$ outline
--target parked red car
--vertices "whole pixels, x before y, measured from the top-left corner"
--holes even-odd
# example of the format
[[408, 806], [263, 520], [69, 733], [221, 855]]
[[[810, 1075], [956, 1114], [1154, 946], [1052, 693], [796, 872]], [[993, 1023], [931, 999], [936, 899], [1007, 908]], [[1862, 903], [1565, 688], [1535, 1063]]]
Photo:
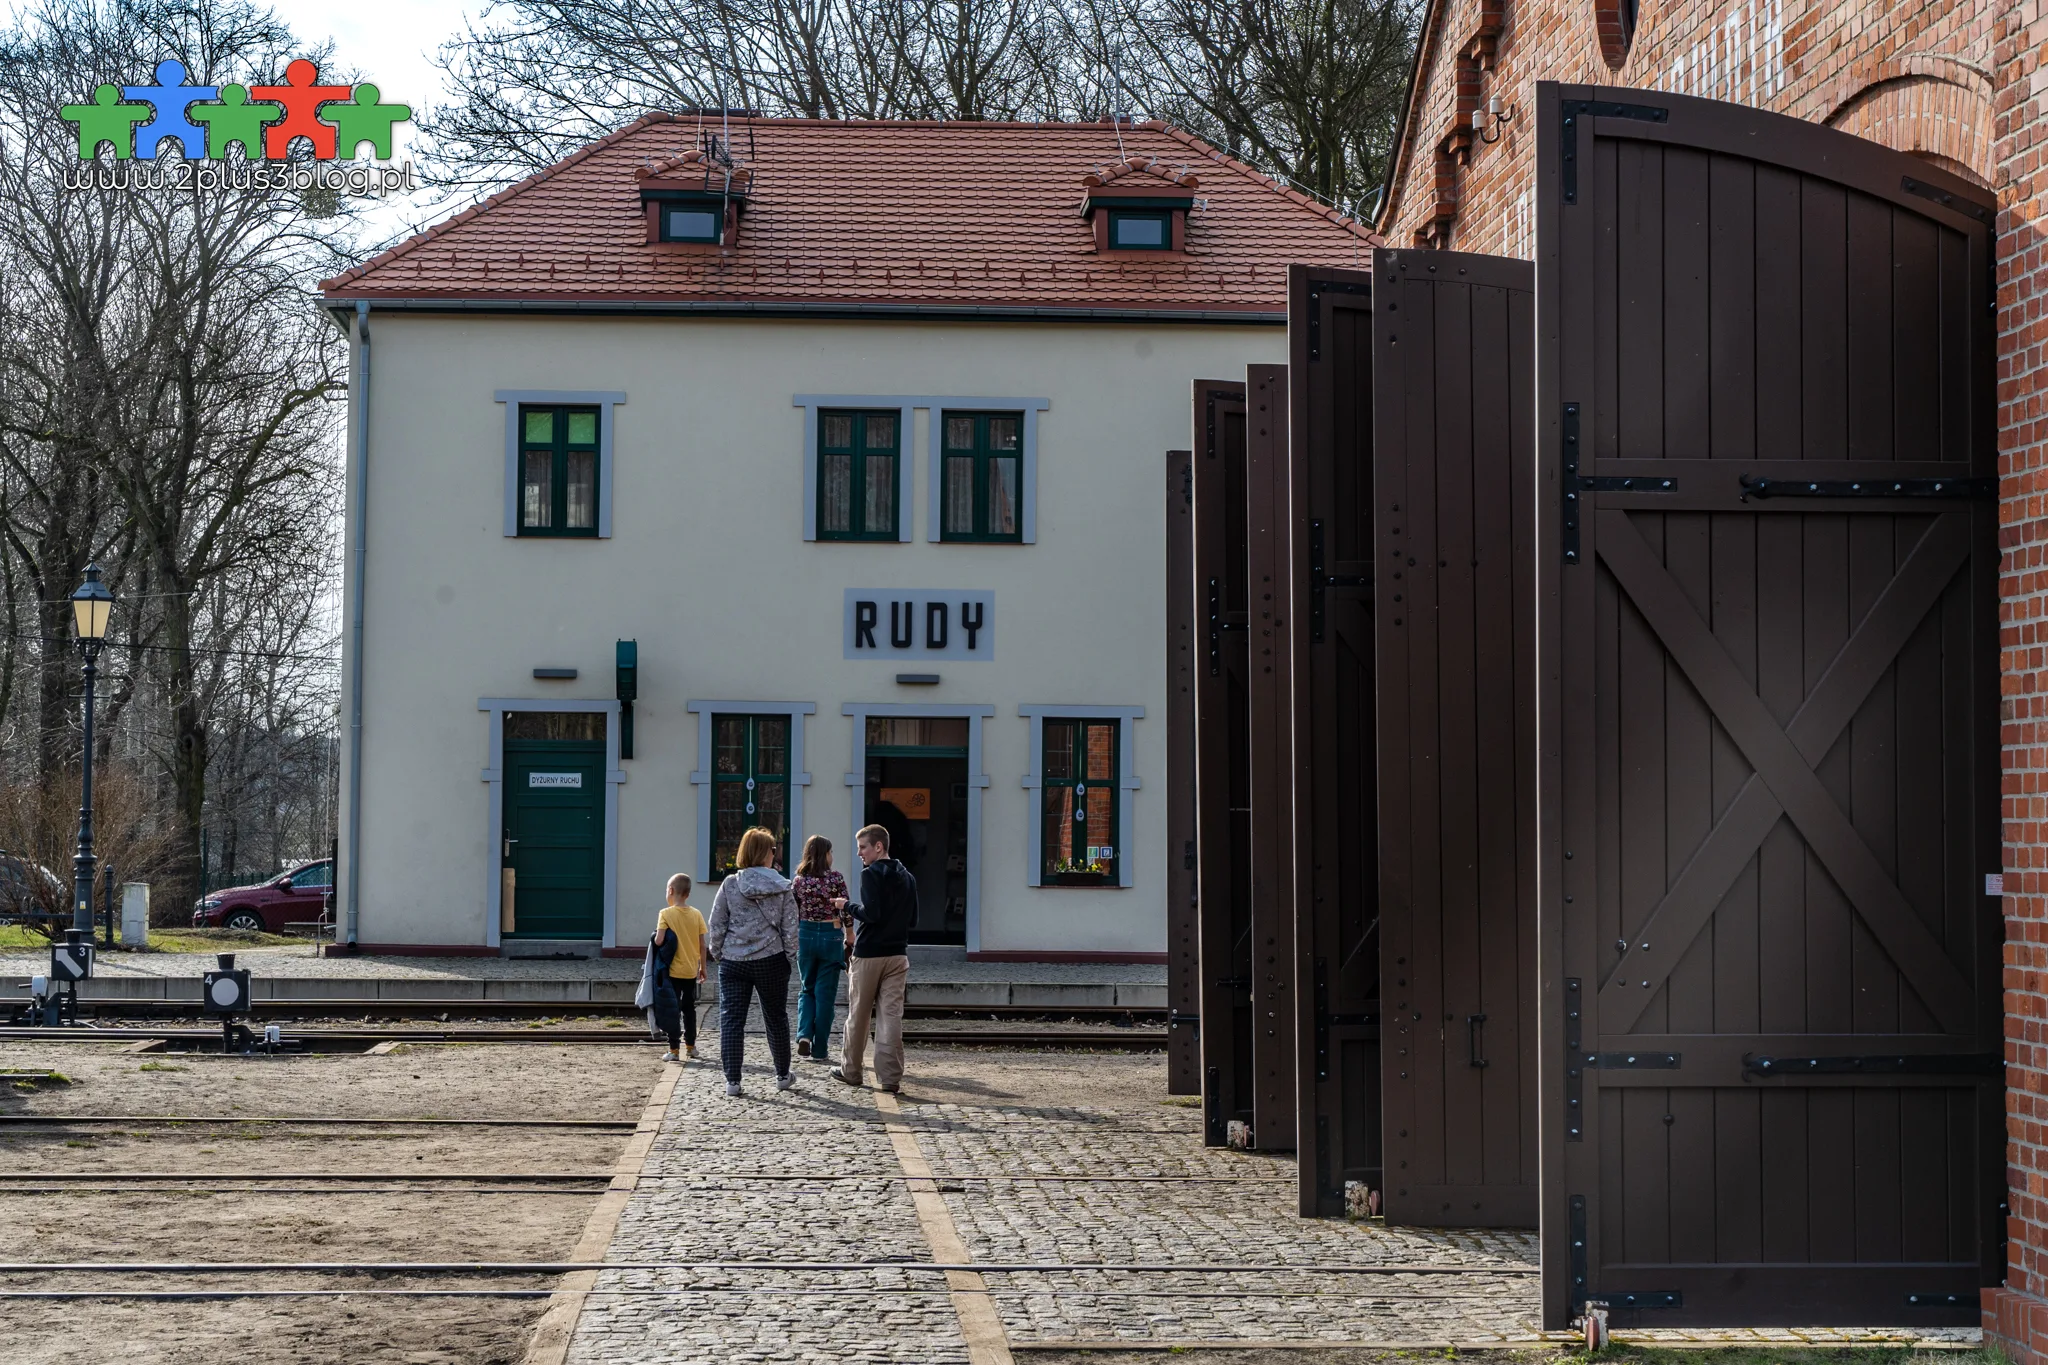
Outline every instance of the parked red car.
[[266, 883], [218, 890], [197, 903], [192, 921], [194, 927], [223, 927], [231, 929], [283, 933], [287, 925], [310, 923], [322, 919], [326, 896], [333, 884], [333, 864], [325, 859], [297, 866]]

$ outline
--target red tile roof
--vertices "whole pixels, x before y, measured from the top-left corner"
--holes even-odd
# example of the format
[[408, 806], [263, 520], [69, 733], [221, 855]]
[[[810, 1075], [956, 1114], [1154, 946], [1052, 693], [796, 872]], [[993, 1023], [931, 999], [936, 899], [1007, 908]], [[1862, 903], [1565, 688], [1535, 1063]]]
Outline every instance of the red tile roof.
[[[652, 114], [321, 286], [331, 301], [345, 300], [763, 308], [796, 305], [1274, 314], [1285, 311], [1285, 270], [1290, 263], [1367, 267], [1377, 238], [1367, 227], [1237, 162], [1186, 132], [1161, 124], [741, 120], [731, 123], [731, 145], [753, 176], [735, 245], [723, 252], [647, 244], [640, 193], [643, 178], [695, 173], [681, 159], [697, 147], [700, 123], [693, 117]], [[1185, 176], [1195, 176], [1185, 255], [1096, 254], [1091, 226], [1081, 214], [1089, 179], [1135, 190], [1152, 181], [1170, 193]]]

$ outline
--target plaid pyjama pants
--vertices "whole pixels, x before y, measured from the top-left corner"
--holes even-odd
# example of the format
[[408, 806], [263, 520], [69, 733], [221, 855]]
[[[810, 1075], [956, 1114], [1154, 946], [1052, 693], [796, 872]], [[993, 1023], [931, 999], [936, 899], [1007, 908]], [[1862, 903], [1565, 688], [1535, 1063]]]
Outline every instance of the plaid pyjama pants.
[[771, 1055], [778, 1077], [790, 1073], [791, 1043], [787, 996], [791, 969], [789, 957], [779, 952], [762, 958], [742, 961], [721, 960], [719, 966], [720, 1053], [723, 1072], [729, 1083], [740, 1083], [751, 994], [759, 995]]

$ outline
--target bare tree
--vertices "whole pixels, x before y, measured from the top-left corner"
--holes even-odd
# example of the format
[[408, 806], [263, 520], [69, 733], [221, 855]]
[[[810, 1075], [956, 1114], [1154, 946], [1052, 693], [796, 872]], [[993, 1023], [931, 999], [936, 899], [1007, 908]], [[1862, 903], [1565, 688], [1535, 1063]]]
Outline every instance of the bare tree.
[[646, 112], [732, 109], [814, 118], [1059, 118], [1071, 112], [1052, 103], [1061, 83], [1047, 78], [1068, 38], [1052, 0], [500, 0], [440, 54], [453, 98], [425, 121], [443, 177], [483, 186], [531, 172]]
[[426, 121], [439, 168], [447, 179], [484, 188], [543, 167], [644, 112], [740, 107], [768, 114], [828, 118], [1090, 119], [1117, 112], [1166, 118], [1196, 131], [1243, 159], [1347, 208], [1379, 180], [1394, 131], [1420, 9], [1418, 0], [500, 0], [440, 54], [453, 98]]
[[116, 726], [131, 703], [148, 710], [130, 726], [138, 753], [154, 758], [161, 776], [176, 905], [197, 884], [216, 724], [247, 713], [228, 698], [250, 678], [237, 668], [251, 609], [287, 575], [316, 598], [334, 583], [340, 344], [310, 295], [311, 283], [348, 263], [349, 229], [328, 195], [300, 199], [285, 191], [66, 187], [64, 170], [77, 167], [75, 135], [56, 113], [101, 83], [131, 80], [138, 53], [178, 56], [201, 84], [270, 78], [303, 50], [277, 15], [244, 0], [44, 0], [0, 34], [0, 266], [10, 313], [0, 372], [7, 545], [38, 604], [33, 648], [45, 679], [38, 727], [49, 768], [68, 759], [70, 653], [67, 595], [87, 557], [105, 559], [126, 609], [111, 655], [128, 660], [109, 697]]

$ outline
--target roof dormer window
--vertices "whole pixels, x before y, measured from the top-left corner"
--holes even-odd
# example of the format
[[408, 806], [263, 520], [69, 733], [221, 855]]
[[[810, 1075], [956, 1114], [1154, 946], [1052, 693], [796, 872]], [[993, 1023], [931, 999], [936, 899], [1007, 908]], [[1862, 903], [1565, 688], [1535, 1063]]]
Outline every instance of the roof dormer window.
[[747, 203], [752, 171], [713, 160], [700, 150], [635, 170], [650, 243], [729, 249], [734, 244]]
[[1193, 192], [1199, 185], [1197, 178], [1183, 169], [1170, 170], [1152, 157], [1134, 157], [1083, 177], [1086, 195], [1080, 212], [1091, 221], [1096, 250], [1102, 254], [1126, 251], [1179, 253], [1187, 250], [1187, 217], [1195, 202]]
[[667, 242], [680, 242], [718, 244], [721, 240], [720, 221], [721, 215], [715, 205], [668, 204], [661, 207], [659, 240]]
[[1108, 209], [1108, 243], [1113, 250], [1172, 250], [1173, 244], [1173, 210], [1133, 209]]

